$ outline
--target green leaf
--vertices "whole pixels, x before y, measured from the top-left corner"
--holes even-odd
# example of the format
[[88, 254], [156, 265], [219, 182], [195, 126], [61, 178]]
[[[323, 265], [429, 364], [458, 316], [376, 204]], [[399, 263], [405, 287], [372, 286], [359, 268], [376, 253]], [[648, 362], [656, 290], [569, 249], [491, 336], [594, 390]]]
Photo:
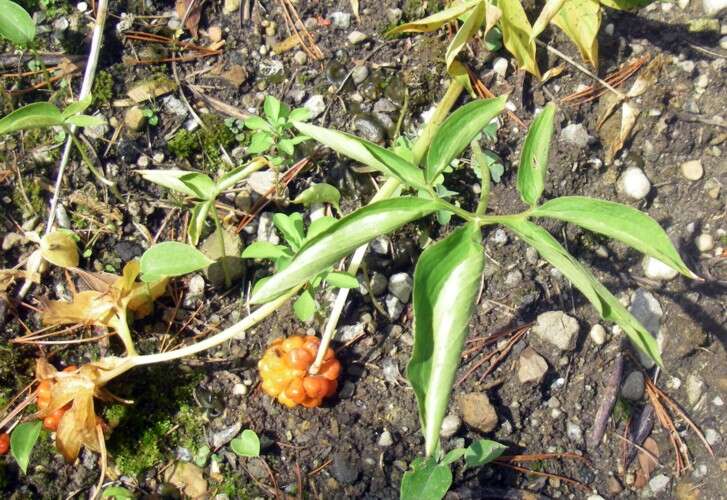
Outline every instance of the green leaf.
[[189, 221], [188, 234], [189, 241], [193, 246], [197, 245], [202, 234], [209, 210], [213, 208], [214, 200], [207, 200], [196, 204], [191, 211], [191, 216]]
[[310, 111], [306, 108], [296, 108], [291, 111], [288, 118], [289, 122], [300, 122], [308, 120], [310, 116]]
[[579, 263], [543, 228], [527, 220], [514, 218], [505, 220], [503, 224], [514, 232], [527, 243], [535, 248], [540, 254], [544, 258], [563, 273], [571, 282], [588, 299], [604, 320], [616, 322], [620, 326], [635, 345], [659, 364], [663, 366], [659, 347], [654, 338], [608, 290], [585, 268]]
[[6, 38], [16, 45], [25, 46], [29, 45], [33, 40], [35, 36], [36, 27], [29, 13], [22, 7], [16, 3], [8, 0], [0, 0], [0, 36]]
[[273, 218], [273, 222], [276, 227], [283, 235], [283, 236], [290, 246], [295, 250], [299, 249], [303, 244], [305, 236], [303, 219], [300, 213], [295, 212], [289, 216], [281, 213], [274, 214]]
[[275, 123], [280, 116], [281, 106], [281, 102], [277, 99], [271, 95], [266, 95], [264, 102], [264, 111], [266, 116], [270, 122]]
[[73, 102], [64, 109], [62, 113], [62, 118], [65, 120], [70, 117], [81, 113], [87, 109], [91, 104], [94, 97], [89, 93], [86, 97], [78, 101]]
[[550, 143], [553, 133], [553, 124], [556, 108], [554, 104], [550, 103], [536, 116], [528, 131], [522, 150], [519, 169], [518, 168], [517, 188], [524, 202], [532, 206], [536, 205], [543, 191], [547, 172]]
[[552, 19], [556, 16], [566, 0], [546, 0], [546, 2], [538, 17], [532, 27], [531, 39], [535, 40], [539, 34], [543, 32]]
[[291, 140], [287, 139], [280, 139], [277, 144], [277, 148], [284, 153], [288, 155], [293, 155], [294, 151], [294, 146]]
[[52, 104], [47, 102], [36, 102], [18, 109], [0, 119], [0, 135], [8, 134], [17, 131], [38, 128], [43, 128], [63, 125], [63, 120], [60, 110]]
[[426, 158], [425, 177], [430, 184], [469, 144], [504, 108], [508, 96], [502, 96], [498, 98], [473, 101], [457, 109], [445, 120], [433, 139]]
[[244, 121], [244, 125], [248, 128], [254, 130], [260, 130], [258, 129], [266, 130], [270, 130], [270, 126], [268, 122], [264, 119], [258, 116], [252, 116]]
[[118, 486], [112, 486], [105, 489], [104, 490], [101, 495], [101, 498], [107, 498], [115, 500], [133, 500], [135, 497], [132, 492], [125, 488]]
[[230, 447], [234, 453], [235, 453], [239, 456], [248, 457], [258, 457], [260, 454], [260, 442], [256, 433], [250, 429], [245, 429], [238, 437], [233, 439], [230, 443]]
[[353, 275], [349, 273], [343, 272], [330, 272], [326, 274], [325, 281], [330, 285], [334, 287], [341, 288], [345, 288], [349, 289], [358, 288], [359, 284], [357, 278]]
[[644, 7], [654, 2], [654, 0], [600, 0], [600, 3], [606, 6], [619, 10], [636, 10], [640, 8]]
[[472, 443], [466, 450], [465, 459], [467, 466], [480, 466], [491, 462], [500, 456], [507, 448], [506, 446], [494, 441], [482, 439]]
[[16, 426], [11, 433], [10, 442], [11, 453], [23, 473], [27, 473], [27, 469], [32, 451], [39, 437], [42, 424], [42, 420], [34, 420], [34, 421], [23, 423]]
[[338, 221], [336, 218], [329, 216], [324, 216], [315, 220], [310, 223], [306, 237], [306, 242], [312, 239], [319, 234], [325, 231]]
[[634, 248], [663, 262], [689, 278], [698, 278], [685, 264], [665, 232], [658, 223], [646, 214], [636, 209], [622, 204], [580, 196], [572, 196], [553, 199], [536, 208], [532, 215], [539, 217], [549, 217], [569, 222], [620, 241]]
[[467, 450], [463, 448], [456, 448], [451, 450], [438, 462], [442, 465], [448, 465], [458, 460], [465, 455]]
[[307, 322], [312, 320], [315, 314], [316, 308], [316, 303], [310, 291], [307, 289], [302, 292], [293, 304], [293, 309], [296, 316], [301, 322]]
[[411, 463], [411, 470], [405, 472], [402, 478], [400, 489], [400, 500], [440, 500], [445, 496], [452, 483], [452, 474], [448, 465], [439, 465], [433, 457], [430, 457], [425, 460], [421, 459], [417, 459]]
[[388, 36], [403, 33], [415, 33], [430, 32], [435, 30], [448, 22], [456, 19], [483, 1], [481, 0], [472, 0], [472, 1], [455, 4], [432, 15], [422, 19], [400, 25], [390, 30], [385, 34]]
[[363, 244], [383, 234], [390, 232], [407, 223], [426, 216], [440, 207], [435, 201], [408, 197], [402, 197], [377, 202], [362, 208], [345, 217], [309, 241], [302, 247], [288, 267], [273, 276], [253, 293], [250, 300], [252, 304], [268, 302], [291, 288], [311, 279]]
[[363, 164], [374, 168], [389, 175], [396, 177], [403, 182], [414, 187], [426, 189], [426, 185], [421, 170], [396, 154], [370, 142], [349, 134], [305, 123], [297, 122], [293, 124], [299, 131], [339, 153]]
[[484, 266], [484, 252], [480, 242], [480, 231], [476, 225], [469, 223], [424, 251], [416, 265], [413, 288], [414, 321], [415, 327], [413, 353], [407, 368], [407, 375], [416, 395], [425, 442], [426, 455], [431, 456], [438, 446], [440, 429], [445, 414], [474, 304]]
[[598, 42], [597, 37], [601, 22], [601, 7], [597, 0], [566, 0], [561, 9], [553, 19], [553, 23], [561, 29], [576, 45], [583, 59], [591, 63], [593, 67], [598, 67]]
[[141, 258], [140, 263], [141, 274], [147, 275], [172, 277], [184, 275], [207, 267], [214, 262], [197, 249], [190, 245], [178, 242], [170, 241], [154, 245], [145, 251]]
[[486, 3], [484, 0], [477, 3], [470, 12], [466, 20], [459, 29], [447, 48], [445, 55], [446, 65], [448, 72], [458, 54], [476, 34], [485, 20]]
[[502, 16], [500, 22], [504, 44], [507, 49], [516, 59], [521, 69], [528, 71], [539, 79], [541, 77], [536, 58], [536, 48], [535, 43], [531, 38], [532, 28], [527, 17], [520, 0], [497, 0], [497, 6], [502, 10]]
[[102, 125], [106, 123], [106, 121], [103, 117], [99, 116], [84, 115], [74, 115], [67, 118], [63, 121], [67, 124], [74, 125], [81, 128], [90, 127], [94, 127]]
[[274, 245], [266, 241], [255, 241], [244, 249], [241, 255], [242, 258], [263, 259], [276, 259], [287, 255], [287, 248], [282, 245]]
[[307, 207], [311, 204], [316, 203], [330, 203], [338, 209], [339, 208], [340, 192], [332, 185], [325, 183], [318, 183], [310, 186], [297, 196], [292, 202], [296, 204], [301, 204]]
[[179, 180], [187, 187], [194, 192], [196, 197], [203, 200], [213, 200], [217, 195], [217, 188], [215, 182], [205, 174], [193, 172], [189, 172], [179, 177]]
[[178, 169], [161, 169], [159, 170], [137, 170], [136, 172], [138, 173], [146, 180], [180, 193], [184, 194], [191, 197], [196, 197], [198, 196], [197, 192], [188, 186], [182, 181], [182, 177], [187, 176], [191, 172]]
[[253, 135], [247, 150], [248, 154], [259, 154], [264, 152], [268, 150], [274, 143], [274, 138], [269, 133], [265, 132], [258, 132]]

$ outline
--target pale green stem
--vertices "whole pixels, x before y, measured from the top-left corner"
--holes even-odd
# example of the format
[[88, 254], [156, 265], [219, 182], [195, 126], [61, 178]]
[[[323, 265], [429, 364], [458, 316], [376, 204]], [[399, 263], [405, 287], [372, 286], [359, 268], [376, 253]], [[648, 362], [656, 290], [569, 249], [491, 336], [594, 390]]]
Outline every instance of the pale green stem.
[[[448, 89], [440, 101], [431, 120], [427, 123], [417, 139], [412, 149], [415, 164], [419, 165], [427, 151], [436, 132], [444, 121], [463, 90], [463, 86], [451, 79]], [[326, 351], [335, 333], [335, 330], [349, 293], [349, 289], [340, 289], [335, 300], [330, 314], [323, 331], [320, 345], [314, 362], [309, 369], [309, 373], [316, 375], [320, 369]], [[390, 177], [372, 199], [369, 204], [390, 198], [400, 188], [400, 181]], [[347, 270], [351, 274], [356, 274], [368, 248], [368, 243], [358, 248], [354, 253]]]
[[479, 144], [476, 140], [471, 141], [472, 159], [480, 164], [481, 180], [481, 192], [479, 201], [475, 213], [477, 216], [482, 215], [486, 212], [488, 205], [491, 186], [491, 177], [489, 167]]
[[211, 208], [212, 217], [215, 224], [218, 242], [220, 246], [221, 257], [219, 260], [223, 271], [226, 289], [230, 287], [232, 282], [230, 273], [226, 259], [226, 252], [225, 245], [224, 230], [220, 221], [214, 201]]
[[132, 338], [127, 319], [123, 311], [118, 313], [114, 319], [112, 326], [122, 341], [129, 357], [137, 356], [137, 352]]

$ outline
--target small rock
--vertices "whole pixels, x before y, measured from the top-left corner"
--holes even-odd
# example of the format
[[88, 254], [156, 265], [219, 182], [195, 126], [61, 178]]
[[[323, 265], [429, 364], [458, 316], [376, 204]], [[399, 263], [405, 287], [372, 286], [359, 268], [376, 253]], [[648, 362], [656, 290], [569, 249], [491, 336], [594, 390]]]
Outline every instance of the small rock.
[[717, 199], [719, 197], [722, 186], [718, 180], [714, 178], [711, 178], [705, 181], [703, 189], [708, 196], [713, 199]]
[[269, 193], [274, 190], [276, 183], [276, 173], [271, 170], [265, 170], [263, 171], [258, 171], [251, 174], [248, 178], [248, 185], [253, 191], [265, 197]]
[[238, 12], [240, 6], [241, 0], [224, 0], [223, 9], [224, 14], [229, 15]]
[[392, 321], [398, 319], [402, 312], [404, 307], [397, 297], [392, 294], [387, 294], [385, 301], [387, 313]]
[[727, 9], [727, 0], [702, 0], [702, 4], [704, 12], [707, 16], [717, 17], [723, 10]]
[[82, 1], [77, 4], [77, 10], [82, 13], [87, 11], [88, 9], [88, 5], [87, 3]]
[[380, 434], [377, 444], [380, 447], [390, 447], [393, 443], [393, 439], [389, 431], [387, 429]]
[[589, 332], [589, 336], [594, 343], [599, 346], [604, 344], [606, 340], [606, 331], [604, 327], [600, 324], [596, 324], [592, 326]]
[[178, 447], [175, 452], [176, 458], [176, 459], [181, 461], [184, 462], [191, 462], [193, 458], [193, 456], [190, 450], [184, 447]]
[[322, 95], [312, 95], [302, 106], [308, 110], [310, 114], [310, 119], [314, 119], [320, 115], [325, 111], [326, 106]]
[[649, 487], [651, 491], [655, 494], [661, 493], [665, 491], [670, 482], [670, 478], [663, 474], [659, 474], [651, 479], [649, 482]]
[[707, 252], [711, 251], [714, 247], [714, 241], [713, 237], [709, 234], [703, 233], [698, 236], [695, 241], [696, 246], [700, 252]]
[[395, 296], [403, 303], [408, 303], [410, 299], [413, 285], [413, 281], [410, 275], [406, 273], [399, 273], [392, 275], [389, 279], [388, 288], [389, 292]]
[[585, 148], [589, 144], [590, 137], [585, 127], [581, 124], [571, 123], [562, 129], [560, 136], [560, 141], [578, 148], [581, 149]]
[[334, 12], [328, 17], [332, 22], [332, 27], [340, 29], [346, 29], [350, 27], [351, 15], [350, 13], [342, 12]]
[[668, 265], [653, 257], [646, 255], [642, 261], [642, 268], [646, 277], [656, 280], [667, 281], [674, 279], [679, 273]]
[[632, 401], [638, 401], [643, 397], [644, 391], [644, 375], [639, 371], [632, 371], [626, 378], [621, 387], [621, 396], [626, 399]]
[[355, 45], [367, 40], [368, 36], [366, 34], [356, 30], [357, 31], [352, 31], [348, 36], [347, 38], [350, 44]]
[[204, 278], [200, 275], [196, 275], [190, 279], [188, 285], [188, 290], [187, 297], [199, 297], [203, 295], [204, 291], [205, 283]]
[[526, 248], [525, 258], [526, 260], [529, 264], [534, 265], [536, 264], [539, 258], [539, 256], [538, 252], [535, 248], [531, 247]]
[[273, 212], [263, 212], [259, 217], [257, 237], [258, 240], [268, 242], [277, 245], [280, 241], [280, 239], [276, 232], [273, 222]]
[[454, 414], [449, 414], [443, 419], [440, 431], [440, 435], [444, 438], [448, 438], [456, 434], [461, 427], [462, 421], [458, 415]]
[[[83, 130], [83, 134], [87, 137], [93, 139], [100, 139], [104, 138], [110, 128], [107, 120], [104, 123], [90, 127], [85, 127]], [[97, 118], [105, 118], [99, 113], [93, 115]]]
[[498, 419], [495, 409], [490, 402], [487, 394], [480, 392], [465, 393], [459, 397], [459, 405], [461, 409], [464, 422], [471, 427], [483, 433], [488, 433], [495, 429]]
[[357, 85], [365, 81], [369, 74], [369, 69], [365, 65], [361, 65], [353, 68], [351, 73], [351, 77], [353, 81]]
[[384, 274], [378, 272], [374, 272], [370, 277], [370, 288], [369, 292], [374, 296], [379, 296], [385, 293], [388, 287], [389, 281]]
[[[659, 331], [663, 311], [657, 299], [648, 291], [640, 287], [633, 293], [629, 307], [631, 313], [646, 329], [655, 338]], [[636, 350], [642, 364], [647, 369], [653, 367], [654, 361], [640, 350]]]
[[538, 384], [542, 381], [548, 369], [547, 361], [533, 349], [529, 347], [522, 351], [519, 358], [518, 377], [519, 381], [524, 384], [531, 382]]
[[687, 376], [686, 383], [685, 387], [689, 404], [693, 406], [697, 404], [701, 398], [704, 392], [705, 386], [704, 380], [697, 375], [692, 373]]
[[210, 439], [211, 447], [215, 449], [219, 448], [230, 442], [233, 438], [239, 434], [242, 426], [240, 422], [236, 422], [236, 423], [212, 434]]
[[127, 110], [124, 116], [124, 122], [127, 128], [135, 132], [139, 131], [146, 123], [147, 118], [144, 114], [142, 109], [138, 106], [133, 106]]
[[682, 163], [680, 168], [683, 176], [688, 180], [692, 181], [696, 181], [702, 178], [704, 172], [701, 160], [697, 159], [698, 160], [692, 160]]
[[337, 337], [340, 342], [346, 343], [352, 340], [357, 337], [364, 332], [365, 328], [362, 323], [358, 323], [353, 325], [346, 325], [339, 327]]
[[355, 482], [360, 473], [360, 465], [357, 463], [352, 455], [341, 453], [336, 453], [333, 458], [330, 468], [331, 475], [339, 482], [345, 484], [351, 484]]
[[499, 57], [494, 60], [493, 65], [493, 71], [501, 78], [505, 78], [507, 73], [508, 65], [508, 59], [501, 57]]
[[606, 500], [600, 495], [595, 494], [593, 495], [588, 496], [586, 500]]
[[722, 438], [720, 434], [716, 430], [711, 428], [708, 428], [704, 431], [704, 435], [706, 440], [710, 446], [714, 446], [718, 444]]
[[372, 250], [376, 253], [380, 255], [387, 255], [389, 252], [389, 248], [390, 244], [389, 239], [383, 236], [380, 236], [371, 241], [370, 246]]
[[397, 105], [388, 98], [385, 97], [380, 99], [374, 103], [373, 110], [376, 113], [395, 113], [398, 109]]
[[244, 273], [244, 262], [240, 257], [243, 245], [239, 235], [226, 229], [222, 229], [224, 249], [220, 243], [218, 229], [214, 232], [202, 242], [200, 249], [207, 257], [216, 261], [204, 270], [205, 276], [213, 285], [220, 286], [226, 285], [225, 268], [230, 280], [234, 282], [240, 279]]
[[522, 282], [523, 276], [522, 272], [518, 269], [514, 269], [508, 273], [505, 277], [504, 281], [504, 285], [509, 288], [514, 288], [518, 286]]
[[208, 37], [213, 44], [222, 40], [222, 28], [218, 25], [214, 25], [209, 27], [207, 33], [208, 33]]
[[232, 394], [236, 396], [243, 396], [247, 394], [248, 390], [247, 386], [245, 384], [241, 383], [235, 383], [232, 389]]
[[398, 8], [388, 8], [386, 14], [386, 16], [389, 23], [393, 25], [398, 23], [401, 19], [403, 14], [402, 10]]
[[577, 320], [560, 311], [552, 311], [541, 314], [537, 317], [537, 321], [532, 331], [539, 338], [555, 346], [563, 351], [567, 351], [575, 349], [579, 328]]
[[[495, 231], [493, 239], [494, 243], [500, 246], [501, 246], [505, 245], [508, 241], [508, 237], [507, 232], [500, 228], [499, 228]], [[532, 247], [527, 247], [530, 248]]]
[[298, 51], [294, 54], [293, 59], [293, 61], [298, 65], [302, 66], [306, 64], [307, 62], [307, 54], [303, 51]]
[[647, 196], [651, 189], [651, 184], [649, 180], [641, 169], [637, 167], [629, 167], [621, 175], [617, 183], [618, 190], [634, 200], [640, 200]]
[[163, 98], [162, 101], [163, 107], [166, 112], [180, 117], [184, 117], [188, 114], [188, 110], [184, 103], [178, 98], [175, 96], [171, 95]]
[[385, 132], [384, 128], [379, 119], [370, 114], [365, 113], [359, 115], [354, 119], [353, 126], [354, 130], [363, 138], [371, 142], [378, 143], [384, 140]]
[[183, 491], [187, 497], [198, 498], [206, 496], [208, 492], [207, 488], [208, 484], [204, 477], [202, 469], [194, 464], [185, 462], [181, 462], [173, 465], [164, 472], [164, 480], [172, 484]]
[[566, 424], [566, 434], [570, 440], [576, 443], [582, 443], [583, 439], [583, 435], [582, 428], [576, 423], [572, 421], [568, 421]]

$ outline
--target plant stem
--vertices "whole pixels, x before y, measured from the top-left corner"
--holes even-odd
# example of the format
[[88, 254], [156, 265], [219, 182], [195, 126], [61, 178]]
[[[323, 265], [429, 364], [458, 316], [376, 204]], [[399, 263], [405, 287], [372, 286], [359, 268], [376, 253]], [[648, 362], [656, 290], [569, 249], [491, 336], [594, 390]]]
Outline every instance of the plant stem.
[[481, 180], [481, 190], [480, 199], [475, 212], [475, 215], [479, 216], [485, 213], [488, 205], [491, 186], [491, 178], [489, 166], [477, 140], [473, 140], [471, 143], [471, 147], [473, 154], [473, 160], [480, 164]]
[[219, 261], [222, 267], [226, 288], [230, 287], [232, 283], [231, 276], [226, 258], [225, 240], [224, 229], [219, 219], [216, 207], [213, 200], [211, 208], [212, 215], [216, 228], [218, 243], [220, 246], [221, 257]]
[[133, 341], [126, 317], [122, 317], [119, 312], [114, 319], [112, 325], [117, 334], [121, 339], [127, 351], [127, 356], [133, 357], [138, 355]]
[[96, 168], [87, 153], [85, 147], [71, 131], [67, 127], [66, 132], [79, 152], [83, 162], [87, 167], [97, 178], [101, 182], [108, 187], [109, 187], [113, 194], [121, 201], [123, 200], [115, 187], [115, 183], [106, 179], [102, 173]]
[[[418, 137], [412, 149], [415, 164], [419, 165], [427, 151], [436, 132], [447, 116], [463, 90], [463, 86], [454, 80], [450, 80], [449, 86], [445, 94], [439, 102], [432, 118], [426, 125]], [[323, 331], [320, 345], [314, 362], [308, 370], [313, 375], [317, 374], [320, 369], [326, 351], [335, 333], [335, 329], [349, 294], [349, 289], [340, 289], [335, 300], [330, 314]], [[394, 178], [389, 178], [368, 204], [390, 198], [400, 188], [400, 182]], [[368, 243], [360, 247], [354, 252], [347, 270], [351, 274], [356, 274], [368, 248]]]

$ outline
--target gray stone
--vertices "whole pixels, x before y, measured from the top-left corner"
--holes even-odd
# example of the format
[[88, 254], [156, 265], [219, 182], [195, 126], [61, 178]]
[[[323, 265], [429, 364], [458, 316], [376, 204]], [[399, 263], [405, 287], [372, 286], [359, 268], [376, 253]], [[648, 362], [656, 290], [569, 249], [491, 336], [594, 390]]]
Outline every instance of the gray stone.
[[[495, 231], [493, 238], [493, 242], [499, 246], [503, 246], [507, 243], [509, 238], [508, 237], [507, 233], [503, 229], [499, 228]], [[530, 248], [532, 247], [527, 247]]]
[[568, 421], [566, 424], [566, 434], [570, 440], [576, 443], [583, 443], [583, 434], [581, 426], [576, 423], [572, 421]]
[[385, 293], [388, 287], [389, 281], [384, 274], [377, 272], [373, 272], [370, 277], [370, 284], [369, 282], [370, 289], [370, 293], [374, 296], [379, 296]]
[[193, 456], [190, 450], [184, 447], [178, 447], [175, 451], [176, 459], [185, 462], [191, 462], [193, 458]]
[[715, 17], [719, 15], [723, 11], [727, 8], [727, 0], [702, 0], [702, 5], [704, 12], [707, 16]]
[[388, 290], [403, 303], [407, 303], [410, 299], [413, 285], [413, 281], [410, 275], [406, 273], [399, 273], [392, 275], [389, 279]]
[[712, 428], [707, 428], [704, 432], [704, 436], [706, 440], [710, 446], [715, 446], [721, 442], [722, 438], [718, 431]]
[[389, 251], [390, 244], [389, 239], [383, 236], [380, 236], [371, 241], [370, 248], [376, 253], [380, 255], [388, 255]]
[[307, 54], [303, 51], [296, 51], [296, 52], [293, 57], [293, 60], [296, 64], [301, 66], [306, 64], [307, 62]]
[[647, 196], [651, 189], [651, 184], [649, 180], [641, 169], [637, 167], [628, 167], [619, 178], [617, 184], [617, 189], [629, 198], [636, 200], [640, 200]]
[[205, 282], [203, 277], [200, 275], [195, 275], [189, 280], [187, 297], [191, 296], [195, 298], [202, 296], [204, 293]]
[[506, 287], [511, 288], [517, 287], [522, 282], [523, 276], [522, 272], [518, 269], [514, 269], [505, 276], [504, 283]]
[[[661, 306], [655, 297], [645, 289], [639, 288], [632, 295], [629, 310], [634, 316], [646, 329], [654, 338], [658, 333], [663, 313]], [[655, 363], [651, 358], [639, 349], [635, 348], [637, 354], [641, 363], [645, 368], [649, 369], [653, 367]]]
[[351, 77], [353, 81], [357, 85], [365, 81], [369, 74], [368, 68], [364, 65], [359, 65], [361, 66], [356, 66], [352, 69], [351, 73]]
[[141, 130], [146, 123], [147, 118], [144, 114], [142, 109], [138, 106], [132, 106], [125, 112], [124, 119], [125, 124], [128, 129], [134, 132]]
[[519, 381], [524, 384], [531, 382], [540, 383], [547, 372], [548, 368], [547, 361], [533, 349], [529, 347], [522, 351], [519, 358], [518, 375]]
[[394, 442], [391, 434], [388, 430], [384, 430], [381, 434], [378, 439], [377, 444], [380, 447], [390, 447]]
[[317, 94], [310, 97], [302, 106], [308, 110], [310, 114], [310, 119], [314, 119], [320, 115], [325, 111], [326, 106], [322, 95]]
[[632, 401], [639, 401], [644, 396], [644, 385], [645, 383], [643, 374], [639, 371], [633, 371], [627, 376], [622, 385], [621, 390], [621, 396], [625, 399]]
[[690, 405], [693, 406], [697, 404], [701, 398], [704, 392], [705, 387], [705, 383], [703, 379], [695, 374], [691, 373], [687, 376], [685, 388], [687, 394], [687, 398]]
[[449, 414], [443, 419], [440, 431], [440, 435], [444, 438], [449, 438], [456, 434], [462, 425], [462, 421], [458, 415], [454, 414]]
[[508, 66], [508, 59], [501, 57], [499, 57], [494, 60], [493, 65], [493, 71], [501, 78], [505, 78], [507, 74]]
[[274, 190], [276, 183], [276, 173], [271, 170], [253, 172], [247, 179], [248, 186], [255, 192], [261, 195], [265, 196], [269, 193]]
[[664, 492], [667, 488], [670, 482], [670, 478], [663, 474], [659, 474], [651, 479], [649, 482], [649, 488], [654, 494], [658, 494]]
[[703, 233], [698, 236], [695, 240], [695, 244], [700, 252], [710, 252], [714, 247], [714, 241], [713, 237], [709, 234]]
[[651, 279], [662, 281], [669, 281], [675, 278], [678, 274], [678, 272], [663, 262], [653, 257], [646, 255], [642, 261], [642, 268], [645, 276]]
[[575, 349], [579, 327], [577, 320], [560, 311], [551, 311], [539, 315], [532, 331], [538, 338], [555, 346], [562, 351], [569, 351]]
[[497, 425], [498, 419], [495, 409], [490, 402], [487, 394], [480, 392], [473, 392], [461, 395], [458, 400], [464, 422], [469, 426], [483, 433], [487, 433], [493, 431]]
[[332, 22], [332, 27], [340, 29], [346, 29], [350, 27], [351, 13], [342, 12], [334, 12], [330, 14], [329, 18]]
[[[106, 122], [102, 123], [102, 124], [90, 127], [85, 127], [83, 130], [83, 134], [87, 137], [93, 139], [103, 139], [108, 132], [110, 128], [107, 120]], [[97, 112], [94, 116], [96, 117], [105, 118], [104, 116]]]
[[336, 453], [329, 469], [334, 478], [341, 483], [346, 484], [350, 484], [354, 483], [360, 474], [361, 470], [360, 464], [352, 454]]
[[180, 99], [173, 95], [170, 95], [163, 98], [162, 101], [164, 109], [166, 112], [177, 116], [184, 117], [188, 114], [188, 109], [184, 103]]
[[228, 427], [222, 429], [214, 433], [210, 437], [210, 443], [212, 448], [216, 449], [230, 442], [233, 438], [239, 434], [242, 426], [240, 422], [237, 422], [232, 425]]
[[258, 219], [258, 226], [257, 239], [260, 241], [264, 241], [276, 245], [280, 242], [280, 239], [276, 232], [273, 222], [273, 212], [263, 212]]
[[398, 109], [397, 105], [388, 98], [381, 98], [375, 102], [373, 107], [373, 111], [377, 113], [395, 113]]
[[385, 301], [387, 313], [392, 321], [398, 319], [403, 311], [404, 306], [398, 298], [392, 294], [387, 294]]
[[369, 141], [376, 143], [383, 141], [385, 135], [385, 131], [383, 126], [378, 118], [371, 114], [361, 114], [354, 119], [353, 126], [354, 130], [363, 138]]
[[360, 43], [368, 39], [368, 35], [359, 31], [355, 30], [350, 33], [349, 34], [347, 38], [349, 42], [353, 45], [359, 44]]
[[339, 327], [338, 332], [337, 339], [341, 342], [346, 343], [352, 340], [357, 337], [364, 332], [365, 327], [362, 323], [358, 323], [353, 325], [347, 325]]
[[388, 20], [390, 24], [396, 24], [401, 20], [402, 16], [403, 13], [401, 9], [397, 8], [388, 8], [386, 14], [387, 20]]
[[560, 136], [560, 141], [566, 144], [582, 149], [586, 147], [590, 141], [590, 137], [585, 127], [581, 124], [571, 123], [562, 129]]

